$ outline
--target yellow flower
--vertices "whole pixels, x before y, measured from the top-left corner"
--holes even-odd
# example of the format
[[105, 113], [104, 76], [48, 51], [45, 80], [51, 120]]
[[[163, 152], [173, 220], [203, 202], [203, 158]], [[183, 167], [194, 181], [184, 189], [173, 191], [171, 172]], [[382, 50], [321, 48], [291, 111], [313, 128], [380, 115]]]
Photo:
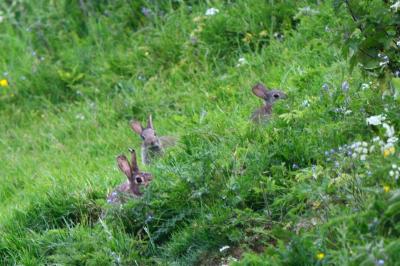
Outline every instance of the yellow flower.
[[316, 256], [317, 259], [319, 260], [323, 260], [325, 256], [326, 255], [322, 252], [318, 252]]
[[390, 192], [390, 186], [386, 185], [384, 186], [383, 187], [383, 191], [386, 193]]
[[385, 157], [389, 157], [387, 156], [391, 155], [395, 153], [395, 149], [392, 145], [392, 147], [386, 148], [383, 152], [383, 156]]
[[1, 79], [0, 82], [0, 87], [8, 87], [9, 85], [8, 80], [6, 79]]
[[246, 43], [250, 43], [252, 41], [253, 35], [250, 33], [246, 33], [244, 38], [242, 40]]
[[264, 30], [260, 32], [259, 35], [261, 37], [266, 37], [268, 34], [267, 30]]

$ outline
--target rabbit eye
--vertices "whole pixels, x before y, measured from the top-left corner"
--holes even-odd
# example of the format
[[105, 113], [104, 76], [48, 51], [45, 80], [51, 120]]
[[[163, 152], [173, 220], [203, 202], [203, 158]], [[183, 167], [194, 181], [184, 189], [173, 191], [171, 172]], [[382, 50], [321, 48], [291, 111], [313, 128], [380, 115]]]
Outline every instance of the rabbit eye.
[[136, 182], [138, 183], [142, 183], [142, 178], [140, 177], [136, 177]]
[[279, 95], [278, 94], [274, 94], [273, 96], [275, 99], [279, 98]]

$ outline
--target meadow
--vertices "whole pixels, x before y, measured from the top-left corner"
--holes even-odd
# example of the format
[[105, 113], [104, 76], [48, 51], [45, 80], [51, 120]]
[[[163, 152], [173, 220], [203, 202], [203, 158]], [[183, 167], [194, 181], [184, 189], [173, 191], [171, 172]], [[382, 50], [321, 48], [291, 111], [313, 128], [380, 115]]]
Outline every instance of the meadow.
[[[352, 14], [335, 0], [228, 0], [224, 1], [144, 0], [73, 0], [5, 0], [0, 5], [0, 265], [400, 265], [400, 148], [398, 142], [400, 126], [400, 78], [387, 69], [397, 68], [399, 60], [388, 60], [380, 54], [371, 74], [362, 70], [371, 64], [349, 59], [357, 42], [345, 43], [347, 25], [353, 25]], [[130, 128], [130, 119], [145, 121], [150, 113], [158, 135], [172, 135], [179, 138], [179, 143], [150, 165], [139, 164], [141, 169], [152, 174], [154, 178], [141, 197], [119, 206], [106, 203], [107, 193], [127, 179], [117, 167], [116, 158], [119, 154], [128, 155], [128, 147], [140, 150], [141, 140]], [[256, 125], [249, 120], [251, 113], [263, 103], [250, 89], [258, 82], [272, 88], [280, 88], [289, 97], [274, 104], [272, 117], [267, 124]], [[398, 16], [398, 1], [371, 0], [370, 5], [375, 10]], [[391, 41], [398, 37], [394, 32], [386, 47], [397, 57], [400, 49]], [[350, 35], [359, 41], [365, 39], [358, 31]], [[378, 9], [385, 1], [391, 8]]]

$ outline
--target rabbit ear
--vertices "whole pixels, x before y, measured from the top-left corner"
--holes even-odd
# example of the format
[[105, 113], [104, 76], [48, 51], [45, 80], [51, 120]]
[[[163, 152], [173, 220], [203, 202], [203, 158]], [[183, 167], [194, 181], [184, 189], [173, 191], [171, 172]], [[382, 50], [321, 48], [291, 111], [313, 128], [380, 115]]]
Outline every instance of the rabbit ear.
[[136, 153], [134, 149], [130, 148], [129, 149], [129, 150], [131, 154], [131, 169], [133, 173], [135, 173], [139, 172], [139, 170], [137, 162]]
[[147, 128], [153, 129], [152, 117], [151, 114], [148, 116]]
[[140, 135], [141, 135], [141, 134], [143, 130], [142, 126], [141, 126], [140, 122], [136, 121], [131, 121], [131, 127], [133, 131]]
[[118, 167], [119, 167], [122, 172], [126, 175], [128, 179], [131, 179], [132, 175], [132, 172], [131, 167], [125, 155], [119, 155], [117, 158]]
[[266, 88], [263, 84], [259, 83], [254, 86], [253, 86], [252, 90], [255, 95], [263, 99], [266, 99], [267, 97], [268, 90]]

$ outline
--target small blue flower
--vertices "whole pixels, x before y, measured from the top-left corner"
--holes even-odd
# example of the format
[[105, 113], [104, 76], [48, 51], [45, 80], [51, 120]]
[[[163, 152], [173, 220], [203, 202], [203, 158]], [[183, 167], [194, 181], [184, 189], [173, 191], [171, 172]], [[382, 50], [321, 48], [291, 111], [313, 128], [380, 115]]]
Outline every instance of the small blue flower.
[[342, 86], [341, 86], [343, 91], [347, 93], [349, 90], [349, 85], [348, 81], [344, 81], [342, 84]]

